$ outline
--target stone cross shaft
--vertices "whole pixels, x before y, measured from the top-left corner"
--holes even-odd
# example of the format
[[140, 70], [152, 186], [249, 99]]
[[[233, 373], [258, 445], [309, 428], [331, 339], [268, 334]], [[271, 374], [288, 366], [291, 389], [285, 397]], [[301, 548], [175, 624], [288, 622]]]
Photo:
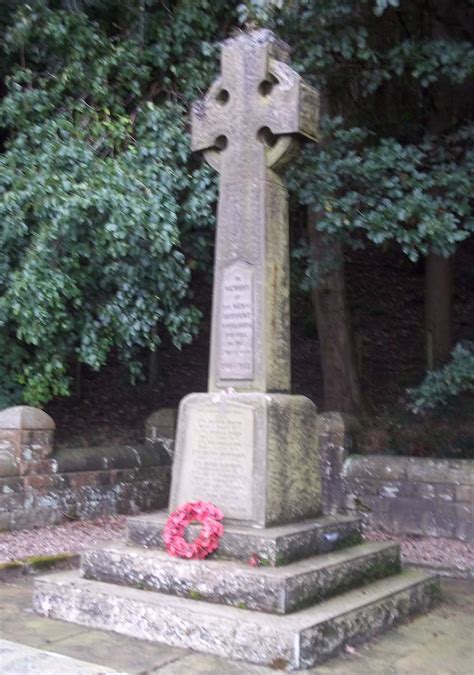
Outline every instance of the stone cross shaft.
[[288, 204], [286, 188], [278, 172], [294, 151], [296, 134], [315, 139], [318, 119], [319, 101], [317, 92], [306, 84], [288, 64], [289, 48], [266, 29], [241, 34], [224, 42], [221, 59], [221, 75], [214, 83], [203, 100], [194, 104], [192, 116], [192, 150], [201, 150], [220, 176], [215, 259], [209, 392], [233, 387], [236, 391], [290, 392], [290, 349], [288, 227]]

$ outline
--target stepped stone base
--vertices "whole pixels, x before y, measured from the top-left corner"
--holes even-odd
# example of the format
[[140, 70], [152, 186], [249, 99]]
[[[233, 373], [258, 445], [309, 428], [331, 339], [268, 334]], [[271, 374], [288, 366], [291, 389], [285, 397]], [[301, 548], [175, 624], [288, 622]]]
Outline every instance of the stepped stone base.
[[[362, 540], [360, 532], [360, 518], [351, 516], [329, 516], [285, 525], [266, 528], [248, 528], [225, 524], [224, 534], [220, 541], [219, 548], [212, 556], [247, 561], [250, 557], [257, 556], [266, 564], [273, 566], [283, 565], [310, 556], [330, 552], [350, 545], [359, 544]], [[146, 548], [165, 549], [161, 534], [169, 514], [164, 510], [147, 515], [128, 518], [128, 540], [130, 544]], [[190, 526], [188, 530], [190, 538], [195, 538], [200, 530], [200, 526]]]
[[87, 550], [83, 555], [82, 568], [85, 577], [89, 579], [176, 595], [181, 597], [203, 600], [271, 613], [284, 614], [298, 610], [343, 592], [400, 571], [399, 548], [396, 544], [372, 543], [352, 547], [332, 554], [312, 557], [284, 567], [253, 567], [242, 563], [216, 560], [194, 561], [172, 558], [166, 552], [145, 550], [119, 545]]
[[[249, 528], [227, 524], [217, 552], [203, 562], [173, 558], [163, 549], [161, 534], [168, 515], [163, 512], [128, 519], [128, 542], [87, 549], [82, 556], [82, 571], [52, 574], [36, 580], [33, 605], [36, 611], [43, 615], [150, 641], [191, 649], [233, 659], [290, 670], [312, 667], [326, 660], [348, 644], [354, 645], [380, 633], [416, 613], [429, 609], [439, 597], [438, 576], [422, 571], [400, 572], [399, 547], [391, 543], [361, 543], [359, 519], [345, 516], [327, 517], [271, 528]], [[250, 557], [259, 557], [261, 565], [254, 567], [248, 563]], [[198, 534], [190, 526], [190, 537]]]
[[413, 614], [430, 608], [438, 598], [439, 588], [436, 578], [424, 572], [410, 571], [384, 579], [360, 590], [354, 590], [315, 606], [289, 615], [279, 616], [125, 587], [84, 579], [76, 571], [56, 573], [37, 579], [34, 596], [34, 609], [43, 615], [138, 638], [201, 651], [233, 659], [293, 670], [311, 667], [322, 662], [348, 644], [354, 645], [382, 632]]

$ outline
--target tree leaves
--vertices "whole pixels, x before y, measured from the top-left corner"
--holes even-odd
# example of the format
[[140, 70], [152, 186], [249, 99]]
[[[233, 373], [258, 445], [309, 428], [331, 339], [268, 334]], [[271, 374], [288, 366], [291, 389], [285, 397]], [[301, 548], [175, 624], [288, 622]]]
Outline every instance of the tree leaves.
[[[152, 70], [153, 41], [141, 47], [133, 35], [124, 34], [112, 39], [83, 12], [72, 13], [49, 9], [45, 4], [20, 7], [6, 35], [6, 54], [9, 60], [8, 92], [0, 103], [0, 121], [7, 135], [6, 151], [0, 155], [0, 339], [8, 365], [2, 390], [17, 403], [21, 384], [23, 400], [35, 406], [70, 391], [70, 363], [75, 358], [95, 369], [102, 367], [113, 349], [128, 366], [133, 380], [141, 376], [141, 349], [154, 349], [166, 331], [177, 348], [190, 342], [197, 329], [201, 314], [191, 305], [189, 287], [192, 272], [186, 262], [193, 231], [200, 232], [192, 257], [208, 261], [214, 217], [215, 186], [210, 170], [191, 159], [187, 128], [187, 106], [157, 92], [156, 103], [148, 97]], [[213, 10], [203, 21], [193, 8], [188, 25], [198, 22], [202, 30], [212, 25]], [[170, 33], [170, 60], [183, 56], [182, 67], [189, 65], [181, 48], [174, 49]], [[161, 34], [178, 26], [169, 19]], [[186, 46], [193, 64], [193, 41]], [[183, 30], [187, 18], [182, 14], [179, 24]]]

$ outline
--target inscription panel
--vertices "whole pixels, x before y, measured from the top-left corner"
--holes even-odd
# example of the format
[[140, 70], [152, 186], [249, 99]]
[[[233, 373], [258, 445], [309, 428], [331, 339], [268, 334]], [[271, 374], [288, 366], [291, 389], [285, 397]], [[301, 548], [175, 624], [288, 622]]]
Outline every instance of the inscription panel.
[[253, 271], [251, 267], [242, 263], [235, 263], [223, 270], [222, 280], [219, 335], [219, 376], [221, 380], [252, 380], [254, 376], [254, 294]]
[[178, 505], [188, 501], [200, 500], [212, 502], [223, 510], [225, 517], [252, 521], [254, 517], [253, 482], [254, 444], [254, 413], [251, 407], [226, 402], [194, 407], [190, 408], [187, 415], [181, 476], [177, 498]]

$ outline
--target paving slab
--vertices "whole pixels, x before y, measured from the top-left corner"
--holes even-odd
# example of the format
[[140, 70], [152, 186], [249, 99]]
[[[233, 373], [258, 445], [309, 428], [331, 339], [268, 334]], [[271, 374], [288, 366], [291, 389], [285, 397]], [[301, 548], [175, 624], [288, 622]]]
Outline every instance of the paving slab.
[[[442, 580], [443, 601], [435, 610], [393, 630], [381, 637], [327, 662], [322, 666], [299, 672], [314, 675], [454, 675], [467, 675], [474, 672], [474, 583], [470, 581]], [[165, 675], [269, 675], [275, 671], [262, 666], [254, 666], [207, 655], [193, 653], [183, 649], [158, 645], [97, 630], [89, 630], [59, 621], [35, 617], [39, 623], [34, 626], [38, 631], [42, 624], [40, 638], [36, 643], [40, 652], [72, 657], [76, 659], [76, 670], [69, 671], [70, 662], [63, 664], [61, 675], [88, 673], [115, 672], [148, 675], [154, 674]], [[0, 638], [21, 645], [34, 643], [31, 629], [24, 631], [31, 617], [31, 577], [12, 584], [0, 584]], [[7, 652], [0, 654], [0, 673], [7, 675], [25, 675], [29, 672], [44, 675], [55, 675], [52, 661], [36, 662], [35, 670], [25, 670], [28, 661], [16, 663], [15, 670], [7, 669]], [[89, 671], [81, 670], [84, 662], [93, 668]], [[2, 632], [9, 623], [8, 638]]]
[[153, 672], [161, 672], [162, 667], [186, 656], [187, 651], [182, 649], [154, 643], [131, 639], [118, 635], [97, 630], [87, 630], [76, 635], [57, 641], [48, 648], [54, 652], [71, 656], [77, 658], [86, 658], [98, 663], [105, 663], [118, 671], [132, 675]]
[[104, 666], [56, 654], [26, 646], [21, 644], [0, 639], [0, 663], [2, 675], [36, 675], [40, 673], [46, 675], [97, 675], [118, 672]]

